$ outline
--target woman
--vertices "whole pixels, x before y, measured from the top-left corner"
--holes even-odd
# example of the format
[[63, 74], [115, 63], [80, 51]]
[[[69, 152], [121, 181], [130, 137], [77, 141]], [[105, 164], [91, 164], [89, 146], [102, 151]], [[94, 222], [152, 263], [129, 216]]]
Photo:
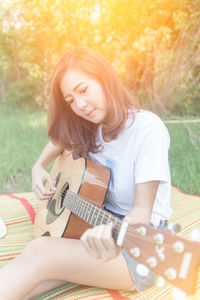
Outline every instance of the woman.
[[[162, 122], [155, 114], [140, 109], [136, 100], [123, 85], [109, 63], [101, 56], [91, 50], [84, 48], [78, 48], [64, 55], [59, 62], [53, 75], [51, 94], [48, 117], [48, 134], [51, 139], [42, 152], [32, 171], [33, 190], [40, 199], [46, 199], [53, 195], [56, 189], [49, 174], [45, 169], [55, 158], [65, 150], [72, 151], [75, 155], [89, 158], [111, 168], [111, 179], [108, 192], [104, 203], [106, 209], [131, 224], [138, 223], [148, 224], [167, 231], [167, 221], [171, 213], [169, 205], [170, 197], [170, 177], [168, 161], [169, 137], [167, 130]], [[27, 299], [69, 281], [81, 284], [119, 290], [135, 290], [139, 292], [153, 285], [154, 275], [151, 271], [146, 277], [136, 272], [137, 262], [128, 256], [127, 251], [115, 245], [111, 234], [112, 224], [97, 226], [84, 232], [80, 240], [46, 237], [37, 238], [30, 242], [21, 255], [5, 266], [0, 273], [0, 298], [5, 300], [14, 299]], [[43, 184], [46, 180], [50, 183], [51, 191], [46, 190]]]

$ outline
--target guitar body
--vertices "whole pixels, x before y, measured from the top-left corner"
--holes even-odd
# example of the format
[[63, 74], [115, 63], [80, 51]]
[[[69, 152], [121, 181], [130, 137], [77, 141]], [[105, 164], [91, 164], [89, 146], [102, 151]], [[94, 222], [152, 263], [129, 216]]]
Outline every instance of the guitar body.
[[[58, 181], [56, 187], [56, 192], [51, 200], [42, 200], [35, 218], [34, 231], [35, 237], [44, 236], [44, 235], [49, 236], [79, 239], [85, 230], [93, 227], [74, 214], [69, 210], [62, 206], [62, 198], [66, 188], [92, 202], [99, 206], [102, 206], [104, 201], [108, 186], [110, 177], [110, 170], [106, 167], [95, 163], [89, 160], [82, 158], [74, 159], [72, 154], [63, 151], [63, 154], [57, 158], [50, 173], [53, 180]], [[47, 184], [46, 189], [50, 188]]]

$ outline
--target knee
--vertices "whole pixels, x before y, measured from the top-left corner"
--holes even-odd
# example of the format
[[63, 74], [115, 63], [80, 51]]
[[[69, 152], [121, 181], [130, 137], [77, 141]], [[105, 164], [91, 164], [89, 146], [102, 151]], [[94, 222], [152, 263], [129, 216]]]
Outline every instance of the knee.
[[46, 279], [45, 270], [46, 272], [47, 266], [46, 251], [48, 243], [47, 239], [46, 238], [48, 237], [41, 237], [35, 239], [28, 243], [28, 244], [24, 249], [21, 254], [21, 255], [17, 256], [15, 260], [16, 264], [18, 261], [18, 266], [19, 266], [36, 281], [39, 283], [41, 281]]
[[45, 258], [47, 245], [48, 243], [48, 237], [41, 237], [34, 239], [28, 243], [24, 250], [22, 254], [29, 262], [32, 260], [34, 260], [35, 263], [39, 262]]

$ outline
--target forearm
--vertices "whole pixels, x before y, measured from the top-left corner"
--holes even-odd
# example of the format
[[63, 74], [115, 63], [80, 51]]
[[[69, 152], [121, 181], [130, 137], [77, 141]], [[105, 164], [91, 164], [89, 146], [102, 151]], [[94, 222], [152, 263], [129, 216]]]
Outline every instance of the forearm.
[[45, 168], [59, 155], [64, 151], [64, 148], [58, 145], [53, 144], [51, 141], [45, 146], [45, 147], [39, 157], [35, 164], [35, 165], [39, 165]]
[[129, 224], [133, 224], [140, 223], [149, 224], [151, 219], [152, 211], [155, 199], [159, 184], [159, 181], [148, 181], [150, 182], [136, 184], [136, 187], [134, 200], [134, 204], [132, 208], [125, 218], [125, 219]]
[[151, 209], [148, 209], [148, 207], [144, 208], [145, 207], [135, 206], [137, 207], [133, 207], [131, 211], [127, 214], [124, 220], [125, 220], [130, 224], [135, 224], [139, 223], [148, 224], [150, 223], [151, 215]]

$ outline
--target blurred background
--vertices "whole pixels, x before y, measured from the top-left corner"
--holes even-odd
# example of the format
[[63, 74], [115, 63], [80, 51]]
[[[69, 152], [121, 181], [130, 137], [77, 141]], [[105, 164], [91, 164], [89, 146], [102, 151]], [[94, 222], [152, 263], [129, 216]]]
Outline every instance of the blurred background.
[[137, 0], [14, 0], [0, 0], [0, 193], [31, 191], [31, 168], [44, 146], [48, 141], [46, 130], [46, 112], [48, 105], [50, 83], [52, 72], [60, 56], [68, 50], [78, 46], [85, 46], [93, 49], [103, 55], [111, 62], [123, 81], [137, 97], [142, 106], [155, 112], [165, 121], [171, 136], [170, 164], [173, 184], [188, 193], [200, 195], [200, 73], [200, 0], [147, 0], [143, 1]]

